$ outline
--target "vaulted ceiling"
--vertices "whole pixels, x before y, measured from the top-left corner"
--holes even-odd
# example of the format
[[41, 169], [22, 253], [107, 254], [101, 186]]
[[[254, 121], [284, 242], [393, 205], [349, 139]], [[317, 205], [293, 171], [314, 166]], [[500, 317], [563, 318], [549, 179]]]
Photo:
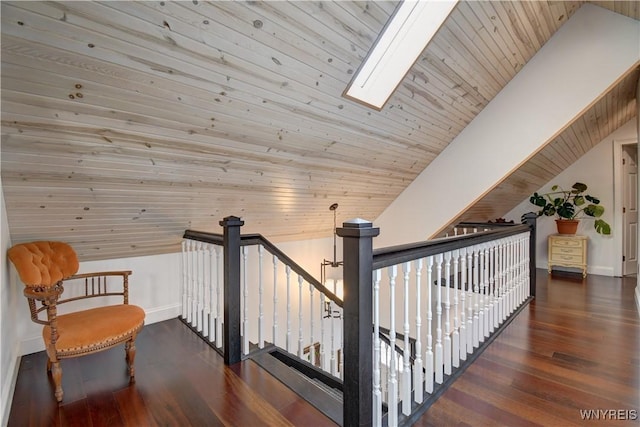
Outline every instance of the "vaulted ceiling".
[[[257, 2], [193, 2], [2, 2], [2, 117], [1, 176], [12, 242], [59, 238], [72, 244], [84, 260], [155, 254], [176, 251], [185, 228], [219, 231], [218, 221], [229, 214], [244, 218], [243, 232], [260, 232], [275, 241], [326, 237], [332, 234], [333, 219], [328, 205], [339, 202], [338, 221], [355, 217], [375, 219], [497, 94], [583, 2], [543, 1], [519, 2], [461, 1], [380, 113], [340, 96], [396, 6], [396, 2]], [[639, 70], [632, 71], [547, 146], [462, 215], [462, 219], [487, 220], [501, 216], [636, 114], [635, 91]], [[632, 1], [591, 2], [629, 17], [640, 20], [640, 4]]]

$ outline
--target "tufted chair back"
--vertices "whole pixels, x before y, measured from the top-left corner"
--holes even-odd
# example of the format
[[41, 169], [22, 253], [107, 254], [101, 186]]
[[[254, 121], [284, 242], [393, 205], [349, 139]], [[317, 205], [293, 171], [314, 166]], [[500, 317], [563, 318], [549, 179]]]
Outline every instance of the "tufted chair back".
[[70, 245], [62, 242], [52, 241], [38, 241], [34, 242], [16, 245], [9, 249], [7, 255], [16, 268], [22, 282], [28, 287], [50, 287], [55, 285], [62, 280], [72, 276], [78, 271], [79, 265], [77, 255]]

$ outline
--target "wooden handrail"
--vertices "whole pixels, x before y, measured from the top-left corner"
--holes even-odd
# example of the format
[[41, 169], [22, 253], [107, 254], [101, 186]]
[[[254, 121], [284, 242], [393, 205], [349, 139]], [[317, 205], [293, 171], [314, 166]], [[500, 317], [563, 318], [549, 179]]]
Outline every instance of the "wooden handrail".
[[377, 249], [373, 251], [373, 266], [374, 270], [429, 256], [495, 240], [521, 233], [530, 231], [530, 226], [518, 224], [507, 227], [470, 234], [449, 237], [420, 242]]

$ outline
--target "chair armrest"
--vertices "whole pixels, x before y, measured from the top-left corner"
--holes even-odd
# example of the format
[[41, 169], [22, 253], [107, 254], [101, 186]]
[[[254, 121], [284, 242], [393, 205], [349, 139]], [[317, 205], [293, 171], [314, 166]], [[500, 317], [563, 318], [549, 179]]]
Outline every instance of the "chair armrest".
[[[73, 297], [58, 301], [59, 304], [77, 300], [96, 297], [122, 295], [124, 304], [128, 304], [128, 278], [133, 272], [129, 270], [124, 270], [122, 271], [111, 271], [95, 272], [76, 274], [67, 278], [63, 282], [83, 279], [84, 287], [84, 295]], [[120, 276], [122, 279], [122, 291], [118, 292], [110, 291], [107, 286], [107, 276]], [[81, 286], [80, 284], [76, 284], [76, 286]]]
[[65, 281], [70, 280], [85, 278], [97, 277], [108, 276], [122, 276], [126, 277], [132, 274], [132, 271], [128, 270], [126, 271], [118, 271], [96, 272], [84, 273], [76, 274], [65, 279]]

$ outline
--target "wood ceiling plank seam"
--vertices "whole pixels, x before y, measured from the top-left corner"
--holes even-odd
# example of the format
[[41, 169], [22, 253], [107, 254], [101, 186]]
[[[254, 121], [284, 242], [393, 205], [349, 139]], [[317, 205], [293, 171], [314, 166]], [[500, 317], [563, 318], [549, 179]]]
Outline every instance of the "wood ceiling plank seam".
[[497, 70], [499, 69], [504, 80], [503, 85], [512, 79], [515, 74], [515, 61], [511, 61], [509, 55], [505, 54], [500, 44], [501, 38], [491, 34], [485, 25], [474, 12], [468, 3], [458, 3], [457, 9], [460, 13], [460, 17], [464, 20], [465, 25], [460, 28], [468, 28], [465, 31], [466, 36], [475, 43], [475, 40], [479, 39], [484, 47], [484, 49], [480, 48], [480, 50], [487, 50], [489, 54], [487, 58]]
[[[37, 41], [41, 43], [45, 43], [45, 44], [49, 43], [49, 39], [45, 37], [44, 36], [44, 40], [41, 36], [40, 40], [34, 40], [34, 35], [33, 26], [29, 29], [33, 30], [28, 33], [29, 34], [31, 38], [29, 39], [32, 41]], [[253, 93], [255, 89], [256, 90], [261, 90], [264, 85], [265, 82], [267, 82], [266, 80], [262, 79], [260, 83], [261, 84], [255, 84], [251, 87], [252, 89], [247, 91], [247, 93]], [[300, 104], [305, 105], [305, 101], [309, 98], [299, 99], [301, 97], [297, 97], [294, 102], [302, 103]], [[120, 61], [123, 62], [127, 62], [129, 67], [133, 65], [134, 69], [137, 63], [134, 59], [133, 64], [131, 62], [133, 61]], [[110, 43], [110, 47], [108, 50], [111, 52], [118, 52], [113, 50], [114, 46], [113, 47], [114, 41], [115, 40], [111, 39], [113, 41]], [[328, 106], [325, 106], [324, 110], [330, 114], [333, 114], [329, 112], [331, 105], [326, 105]], [[221, 75], [220, 83], [222, 87], [223, 86], [224, 88], [224, 79]], [[273, 95], [277, 95], [277, 89], [275, 92], [273, 91], [268, 92]], [[319, 91], [315, 91], [317, 96], [319, 94], [324, 95], [323, 93]], [[173, 77], [179, 79], [182, 77], [174, 74]], [[279, 84], [275, 84], [276, 82], [274, 80], [274, 87], [280, 87]], [[212, 75], [209, 69], [208, 72], [207, 76], [211, 76]], [[57, 23], [59, 22], [53, 22], [50, 24], [55, 25], [59, 24]], [[77, 35], [74, 33], [74, 34], [70, 36], [77, 38]], [[92, 51], [100, 50], [95, 48], [93, 49], [88, 49]], [[198, 69], [192, 67], [192, 71], [196, 71]], [[166, 61], [168, 57], [165, 55], [164, 60], [166, 63]], [[205, 79], [207, 78], [203, 75], [200, 79]], [[105, 48], [100, 51], [102, 51], [106, 52], [107, 48]], [[110, 62], [117, 63], [119, 62], [115, 60], [114, 60]], [[288, 92], [289, 94], [296, 93], [296, 91], [292, 92]], [[129, 55], [129, 58], [136, 58], [133, 56]], [[292, 100], [294, 100], [294, 99], [290, 97], [286, 99]], [[129, 50], [131, 49], [131, 45], [128, 46]], [[67, 39], [67, 41], [71, 41], [73, 39]], [[146, 49], [148, 52], [148, 48], [140, 48], [142, 49]], [[179, 67], [174, 67], [179, 69], [181, 67], [177, 66]], [[250, 85], [252, 83], [246, 82]], [[345, 126], [349, 126], [346, 123]], [[90, 52], [88, 54], [92, 53], [94, 52]], [[168, 68], [171, 69], [171, 67]], [[7, 26], [3, 27], [4, 28]], [[167, 53], [169, 52], [164, 52]]]
[[520, 1], [510, 1], [508, 6], [505, 8], [507, 15], [511, 21], [511, 25], [516, 35], [521, 41], [523, 45], [527, 50], [529, 56], [532, 58], [541, 46], [538, 42], [537, 36], [531, 24], [527, 20]]
[[572, 164], [573, 155], [568, 147], [568, 143], [567, 139], [570, 139], [570, 135], [566, 135], [563, 133], [553, 141], [549, 148], [557, 153], [552, 158], [557, 162], [559, 166], [564, 166], [565, 168]]
[[595, 125], [595, 105], [585, 112], [581, 118], [582, 124], [586, 137], [583, 143], [584, 151], [585, 153], [602, 141]]
[[[51, 134], [52, 131], [46, 131], [46, 135], [41, 132], [34, 133], [31, 129], [21, 129], [21, 132], [11, 133], [5, 130], [10, 126], [5, 122], [3, 125], [8, 138], [4, 144], [10, 143], [13, 139], [17, 139], [18, 143], [25, 143], [37, 141], [56, 143], [67, 143], [72, 139], [74, 145], [85, 146], [87, 150], [97, 147], [113, 147], [124, 152], [130, 152], [135, 155], [142, 155], [147, 156], [151, 148], [143, 144], [135, 142], [131, 145], [123, 145], [120, 138], [113, 138], [112, 142], [107, 142], [101, 137], [92, 135], [88, 137], [82, 134], [80, 142], [76, 138], [80, 136], [72, 133], [62, 132], [60, 137], [56, 137]], [[167, 158], [171, 159], [182, 158], [185, 162], [201, 160], [205, 156], [221, 162], [228, 162], [229, 156], [223, 153], [201, 150], [192, 150], [192, 153], [188, 151], [189, 147], [178, 149], [170, 143], [166, 147], [159, 143], [153, 144], [153, 151], [154, 157]], [[262, 170], [265, 164], [262, 158], [258, 156], [249, 157], [236, 155], [233, 162], [241, 162], [255, 167], [257, 171]], [[272, 162], [274, 168], [280, 167], [278, 165], [289, 162], [285, 159], [281, 161], [277, 160]], [[367, 167], [362, 170], [369, 172], [371, 168]], [[335, 166], [330, 166], [329, 170], [333, 171]], [[353, 164], [350, 164], [349, 170], [353, 169]], [[96, 141], [87, 141], [92, 138]]]
[[519, 72], [530, 59], [521, 48], [521, 43], [514, 34], [510, 25], [510, 21], [504, 11], [504, 2], [499, 3], [493, 2], [477, 2], [473, 3], [486, 15], [485, 24], [489, 23], [486, 20], [487, 18], [494, 28], [494, 33], [498, 35], [503, 41], [504, 45], [508, 48], [510, 55], [517, 61], [518, 65], [515, 70]]
[[561, 135], [561, 136], [558, 140], [558, 147], [562, 148], [566, 154], [565, 159], [567, 167], [572, 164], [578, 159], [581, 154], [579, 139], [579, 135], [576, 133], [576, 129], [569, 126]]
[[378, 34], [388, 21], [396, 6], [392, 7], [390, 12], [376, 6], [389, 2], [365, 1], [337, 1], [339, 2], [334, 2], [335, 6], [340, 8], [367, 27], [373, 34]]
[[483, 70], [502, 87], [512, 78], [513, 72], [507, 69], [504, 65], [495, 55], [492, 49], [485, 39], [479, 34], [474, 25], [460, 12], [450, 17], [446, 27], [449, 28], [451, 36], [457, 40], [458, 49], [463, 49], [472, 57], [476, 59], [479, 69]]
[[573, 128], [576, 137], [575, 140], [575, 148], [576, 160], [581, 157], [591, 148], [591, 144], [588, 130], [585, 128], [584, 114], [581, 116], [576, 118], [570, 127]]
[[[342, 76], [352, 65], [339, 55], [335, 55], [331, 63], [327, 61], [328, 51], [326, 46], [316, 42], [316, 37], [303, 37], [303, 33], [299, 34], [289, 30], [288, 26], [284, 26], [272, 21], [268, 18], [257, 13], [250, 6], [243, 2], [226, 3], [222, 4], [218, 2], [214, 4], [205, 4], [203, 8], [215, 8], [216, 14], [221, 16], [219, 19], [216, 15], [216, 22], [233, 31], [243, 33], [242, 28], [250, 21], [246, 19], [241, 19], [229, 11], [229, 8], [234, 9], [241, 7], [249, 14], [254, 14], [256, 19], [252, 21], [255, 31], [251, 33], [251, 37], [261, 42], [266, 46], [277, 44], [291, 47], [295, 53], [294, 57], [313, 58], [310, 62], [315, 62], [324, 66], [323, 72], [332, 71], [335, 79], [342, 80], [337, 76]], [[202, 30], [209, 30], [211, 26], [210, 15], [192, 10], [189, 4], [182, 2], [171, 2], [159, 7], [154, 3], [145, 3], [144, 7], [157, 9], [162, 14], [161, 9], [179, 8], [181, 12], [172, 18], [180, 20], [188, 25], [196, 25], [195, 17], [199, 17], [202, 22], [204, 17], [208, 24], [204, 25], [197, 23]], [[352, 52], [345, 52], [344, 57], [352, 59]], [[185, 11], [194, 15], [190, 20]], [[315, 52], [326, 52], [324, 55]], [[306, 59], [302, 62], [310, 61]]]
[[461, 96], [471, 99], [476, 102], [475, 107], [481, 111], [489, 102], [491, 98], [487, 98], [477, 87], [470, 85], [468, 81], [458, 74], [453, 65], [442, 60], [443, 53], [433, 46], [430, 46], [423, 54], [420, 60], [436, 70], [443, 76], [443, 80], [450, 82], [449, 86], [452, 88], [458, 88], [464, 92]]
[[548, 1], [540, 1], [528, 5], [532, 10], [533, 14], [538, 17], [541, 27], [544, 33], [544, 40], [543, 45], [552, 37], [559, 28], [557, 21], [553, 19], [550, 7]]
[[[128, 133], [135, 133], [155, 138], [163, 136], [168, 136], [173, 138], [177, 141], [183, 140], [187, 142], [196, 140], [200, 142], [208, 143], [215, 142], [219, 145], [227, 145], [231, 151], [235, 145], [236, 149], [238, 141], [233, 144], [229, 143], [225, 143], [226, 140], [219, 136], [211, 136], [201, 135], [197, 132], [193, 133], [182, 131], [175, 131], [171, 128], [167, 128], [159, 129], [158, 123], [152, 123], [148, 124], [129, 121], [125, 122], [126, 126], [123, 126], [123, 122], [112, 118], [113, 114], [109, 110], [105, 110], [100, 116], [94, 115], [104, 110], [96, 110], [97, 107], [93, 107], [93, 115], [86, 115], [87, 108], [82, 109], [80, 105], [73, 105], [74, 108], [68, 108], [67, 111], [60, 111], [55, 121], [58, 124], [66, 120], [74, 120], [76, 121], [82, 118], [82, 124], [94, 124], [97, 129], [121, 130]], [[371, 158], [386, 159], [385, 154], [395, 149], [387, 143], [383, 147], [379, 147], [379, 151], [370, 149], [366, 154]], [[29, 109], [32, 113], [38, 108], [44, 111], [50, 111], [51, 104], [47, 104], [39, 105], [33, 97], [29, 105]], [[364, 164], [371, 161], [361, 157], [359, 158], [351, 158], [351, 162]], [[406, 158], [406, 162], [412, 162], [405, 166], [410, 167], [415, 160], [414, 158]], [[5, 99], [7, 104], [13, 102], [8, 99], [9, 92], [5, 90]], [[276, 150], [273, 155], [283, 156], [285, 153]], [[393, 159], [396, 163], [403, 158], [397, 157]], [[100, 118], [97, 122], [93, 117]], [[41, 116], [40, 121], [45, 118]], [[252, 152], [250, 149], [246, 152]], [[15, 106], [12, 110], [16, 110]]]
[[506, 42], [503, 34], [507, 32], [501, 25], [501, 21], [494, 16], [496, 15], [489, 16], [481, 4], [483, 2], [473, 2], [469, 3], [465, 2], [459, 5], [461, 11], [467, 18], [469, 22], [476, 22], [477, 30], [478, 34], [487, 40], [487, 46], [493, 44], [494, 54], [498, 58], [503, 62], [503, 66], [507, 69], [512, 77], [519, 71], [522, 66], [523, 60], [518, 59], [517, 55]]
[[559, 175], [564, 169], [559, 167], [553, 160], [556, 153], [550, 147], [547, 151], [549, 144], [535, 155], [531, 159], [531, 174], [538, 176], [551, 177]]
[[526, 40], [524, 40], [520, 30], [514, 27], [513, 13], [510, 8], [512, 2], [502, 2], [498, 3], [490, 2], [482, 2], [492, 15], [497, 17], [500, 21], [506, 33], [504, 36], [507, 36], [511, 39], [507, 43], [512, 46], [512, 49], [516, 50], [522, 60], [522, 68], [530, 60], [534, 53], [526, 44]]
[[[183, 124], [188, 124], [189, 118], [199, 116], [194, 112], [190, 112], [187, 108], [184, 115], [178, 115], [176, 111], [170, 111], [166, 109], [156, 108], [146, 104], [142, 110], [147, 117], [160, 118], [164, 117], [165, 120], [174, 121]], [[57, 89], [43, 82], [41, 83], [31, 83], [34, 87], [38, 86], [45, 89], [42, 91], [32, 89], [29, 93], [44, 95], [44, 92], [48, 92], [50, 97], [55, 98], [64, 98], [65, 91], [62, 89]], [[231, 134], [234, 127], [238, 133], [246, 130], [246, 126], [238, 125], [233, 127], [229, 126], [225, 129], [225, 120], [218, 120], [219, 125], [217, 133], [222, 132]], [[116, 103], [129, 102], [134, 105], [133, 101], [122, 101], [124, 97], [118, 97], [117, 89], [111, 96], [92, 95], [92, 99], [100, 99], [111, 100]], [[114, 110], [119, 110], [123, 112], [132, 110], [125, 105], [117, 106], [94, 102], [94, 105], [107, 109]], [[200, 117], [202, 123], [192, 123], [197, 127], [203, 127], [209, 124], [210, 120], [206, 117]], [[28, 86], [26, 81], [22, 81], [21, 90], [26, 90]], [[271, 131], [270, 127], [263, 129], [264, 135], [269, 135]], [[13, 78], [10, 76], [5, 76], [5, 80], [11, 83]], [[259, 127], [254, 123], [250, 130], [255, 131]], [[276, 143], [270, 145], [278, 147], [280, 144]], [[406, 149], [412, 149], [412, 146], [407, 146]], [[92, 90], [97, 89], [93, 87], [87, 89]], [[319, 144], [324, 142], [324, 140], [319, 140]], [[310, 136], [306, 132], [304, 136]], [[297, 147], [295, 143], [292, 147]], [[156, 114], [152, 114], [155, 110]], [[167, 102], [162, 105], [167, 105]], [[83, 97], [83, 104], [85, 103]], [[259, 133], [256, 137], [258, 139]], [[132, 114], [131, 112], [126, 114]]]
[[[347, 196], [354, 198], [358, 197], [372, 199], [378, 197], [394, 197], [402, 190], [403, 186], [392, 185], [383, 181], [372, 181], [371, 186], [360, 186], [356, 185], [339, 187], [326, 185], [318, 187], [306, 187], [300, 184], [287, 182], [282, 184], [272, 183], [260, 185], [253, 183], [224, 181], [225, 183], [201, 181], [191, 185], [176, 181], [165, 181], [141, 177], [136, 180], [132, 178], [126, 183], [126, 177], [119, 180], [118, 185], [122, 186], [122, 192], [148, 192], [150, 187], [158, 187], [162, 185], [170, 185], [178, 191], [183, 187], [199, 189], [203, 192], [210, 192], [214, 194], [223, 194], [235, 191], [245, 191], [248, 197], [249, 195], [257, 197], [260, 192], [275, 196], [269, 199], [274, 202], [280, 199], [279, 194], [290, 198], [299, 197], [308, 193], [325, 197]], [[94, 191], [106, 188], [112, 188], [113, 182], [106, 186], [95, 178], [89, 179], [81, 174], [77, 173], [68, 180], [67, 188], [90, 188]], [[28, 182], [34, 182], [25, 175], [22, 179]], [[376, 182], [381, 188], [377, 193], [374, 186]], [[47, 188], [61, 188], [63, 184], [59, 183], [54, 187]], [[102, 180], [112, 177], [109, 175], [103, 175]]]
[[428, 48], [432, 52], [453, 69], [455, 73], [467, 82], [470, 86], [475, 88], [486, 98], [490, 100], [499, 92], [501, 88], [498, 82], [490, 76], [480, 73], [476, 74], [474, 68], [473, 63], [479, 65], [476, 60], [463, 52], [460, 52], [452, 46], [456, 44], [456, 39], [447, 27], [442, 27], [436, 38], [435, 36]]
[[[35, 164], [44, 164], [47, 156], [53, 156], [54, 160], [50, 160], [50, 165], [65, 165], [58, 160], [68, 158], [68, 166], [72, 166], [74, 162], [78, 162], [77, 156], [91, 160], [90, 156], [102, 158], [102, 162], [134, 166], [132, 171], [136, 171], [138, 166], [149, 166], [149, 158], [153, 160], [154, 169], [170, 168], [175, 169], [186, 168], [187, 173], [203, 173], [212, 168], [226, 168], [245, 172], [250, 176], [254, 177], [257, 172], [273, 174], [277, 172], [284, 174], [307, 178], [311, 171], [335, 176], [342, 174], [364, 175], [368, 177], [389, 177], [388, 173], [382, 170], [372, 170], [366, 167], [340, 166], [335, 164], [327, 165], [313, 161], [297, 162], [308, 166], [298, 171], [282, 171], [282, 166], [289, 162], [265, 166], [264, 162], [257, 158], [253, 161], [239, 160], [235, 157], [233, 161], [228, 160], [229, 156], [218, 155], [214, 156], [207, 156], [206, 160], [199, 156], [192, 156], [188, 159], [177, 160], [173, 153], [158, 157], [158, 151], [154, 149], [150, 152], [138, 148], [130, 149], [105, 145], [99, 146], [95, 145], [89, 146], [82, 150], [76, 148], [78, 144], [71, 145], [66, 141], [55, 141], [51, 138], [49, 143], [42, 142], [42, 138], [32, 139], [22, 133], [17, 141], [7, 140], [3, 142], [6, 151], [36, 157]], [[415, 174], [397, 171], [394, 178], [412, 179]], [[8, 162], [16, 162], [27, 161], [10, 157]], [[83, 166], [87, 167], [87, 163], [83, 162]], [[126, 159], [132, 159], [129, 164]], [[105, 151], [104, 146], [110, 149]], [[109, 155], [106, 158], [100, 155]], [[65, 147], [71, 148], [65, 151]]]
[[515, 3], [515, 8], [522, 27], [527, 32], [527, 36], [532, 43], [536, 52], [544, 45], [550, 36], [546, 37], [542, 28], [542, 23], [539, 21], [537, 16], [530, 7], [530, 3], [528, 2], [519, 1]]
[[443, 104], [451, 107], [455, 113], [455, 120], [469, 123], [478, 112], [477, 102], [473, 99], [467, 99], [465, 91], [461, 87], [461, 85], [454, 83], [449, 77], [437, 70], [427, 66], [430, 62], [427, 62], [423, 53], [416, 63], [408, 73], [403, 81], [413, 83], [425, 89], [427, 95], [432, 96], [442, 101]]
[[[255, 2], [242, 5], [260, 16], [274, 23], [276, 27], [286, 28], [292, 32], [306, 37], [319, 49], [327, 52], [327, 56], [332, 58], [336, 53], [341, 52], [345, 55], [340, 59], [348, 64], [353, 59], [355, 53], [357, 62], [350, 66], [357, 66], [364, 57], [375, 39], [375, 35], [364, 36], [346, 31], [343, 27], [327, 25], [328, 23], [317, 19], [309, 8], [320, 7], [310, 2]], [[215, 6], [223, 8], [230, 6], [228, 3]], [[307, 9], [300, 8], [305, 6]]]
[[[86, 192], [93, 197], [98, 197], [99, 192], [106, 189], [126, 194], [134, 194], [141, 191], [145, 193], [165, 194], [168, 188], [172, 188], [174, 192], [185, 191], [203, 194], [227, 194], [244, 190], [247, 194], [254, 194], [265, 193], [257, 185], [237, 184], [219, 184], [212, 186], [207, 183], [196, 182], [192, 183], [152, 180], [142, 181], [138, 179], [132, 179], [120, 177], [110, 179], [109, 182], [99, 181], [80, 175], [74, 176], [63, 181], [58, 180], [59, 175], [47, 174], [32, 175], [26, 178], [16, 171], [18, 179], [11, 183], [8, 177], [7, 187], [16, 186], [29, 187], [28, 183], [37, 184], [42, 187], [55, 189], [62, 188], [74, 188], [82, 192]], [[352, 198], [374, 199], [378, 197], [394, 197], [407, 185], [394, 185], [387, 183], [380, 183], [378, 192], [373, 188], [366, 188], [360, 190], [351, 186], [339, 188], [332, 186], [327, 186], [311, 191], [307, 188], [301, 187], [269, 187], [267, 194], [277, 194], [282, 193], [291, 197], [300, 197], [308, 194], [319, 195], [323, 197], [336, 197], [347, 194]], [[3, 174], [3, 180], [9, 176], [9, 172]], [[47, 181], [55, 181], [47, 186]]]
[[[308, 50], [294, 48], [291, 52], [283, 49], [294, 45], [284, 42], [276, 44], [272, 42], [274, 37], [260, 37], [264, 35], [269, 36], [268, 32], [258, 31], [250, 35], [245, 34], [241, 28], [249, 26], [247, 20], [242, 20], [230, 14], [213, 17], [207, 20], [210, 24], [196, 26], [182, 15], [167, 17], [166, 13], [155, 8], [167, 9], [174, 6], [183, 11], [191, 11], [190, 4], [177, 2], [168, 2], [163, 6], [157, 6], [159, 3], [140, 2], [110, 3], [104, 5], [111, 7], [125, 16], [131, 16], [144, 21], [153, 28], [158, 27], [163, 18], [168, 19], [172, 22], [172, 26], [159, 29], [164, 38], [179, 36], [183, 38], [178, 45], [186, 48], [185, 39], [192, 41], [192, 47], [188, 49], [195, 52], [195, 47], [203, 47], [214, 48], [229, 53], [231, 47], [236, 52], [240, 47], [248, 52], [264, 52], [273, 50], [262, 64], [276, 70], [273, 58], [285, 56], [292, 60], [313, 68], [327, 77], [332, 78], [332, 82], [327, 86], [336, 90], [344, 86], [348, 76], [347, 71], [351, 65], [342, 62], [341, 69], [337, 68], [333, 61], [321, 60], [310, 55]], [[220, 12], [224, 10], [216, 5], [216, 10]], [[219, 30], [216, 25], [211, 25], [215, 22], [219, 25]], [[232, 25], [237, 22], [238, 28]], [[229, 3], [235, 7], [236, 3]], [[112, 21], [118, 22], [115, 17]]]
[[[117, 91], [117, 89], [114, 89], [114, 91]], [[367, 140], [371, 139], [370, 138], [370, 135], [369, 138]], [[187, 101], [189, 100], [184, 100]], [[242, 102], [244, 101], [239, 101]], [[289, 115], [290, 117], [290, 114]]]

